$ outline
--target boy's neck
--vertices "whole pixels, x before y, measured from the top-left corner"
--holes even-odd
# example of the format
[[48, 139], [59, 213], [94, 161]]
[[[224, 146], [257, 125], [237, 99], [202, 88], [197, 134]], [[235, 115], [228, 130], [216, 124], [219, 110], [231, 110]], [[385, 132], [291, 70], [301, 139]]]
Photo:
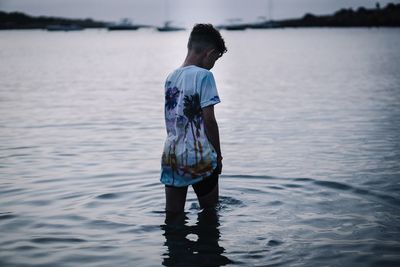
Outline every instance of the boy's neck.
[[203, 60], [204, 56], [200, 54], [200, 55], [195, 53], [191, 51], [189, 51], [182, 65], [182, 67], [190, 66], [191, 65], [195, 65], [195, 66], [203, 68]]

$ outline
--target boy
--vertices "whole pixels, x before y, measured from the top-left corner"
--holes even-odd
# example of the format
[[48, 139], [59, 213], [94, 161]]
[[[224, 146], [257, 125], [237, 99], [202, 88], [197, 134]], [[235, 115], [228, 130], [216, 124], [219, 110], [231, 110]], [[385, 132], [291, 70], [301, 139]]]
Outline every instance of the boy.
[[201, 208], [214, 207], [218, 201], [218, 177], [222, 169], [222, 159], [219, 138], [218, 126], [214, 114], [214, 105], [220, 102], [214, 78], [210, 70], [218, 59], [227, 51], [224, 41], [219, 32], [210, 24], [196, 24], [193, 28], [189, 38], [187, 55], [182, 66], [168, 75], [165, 85], [165, 118], [167, 134], [161, 163], [162, 167], [160, 181], [165, 184], [166, 208], [166, 213], [178, 213], [184, 210], [188, 186], [192, 185], [197, 196]]

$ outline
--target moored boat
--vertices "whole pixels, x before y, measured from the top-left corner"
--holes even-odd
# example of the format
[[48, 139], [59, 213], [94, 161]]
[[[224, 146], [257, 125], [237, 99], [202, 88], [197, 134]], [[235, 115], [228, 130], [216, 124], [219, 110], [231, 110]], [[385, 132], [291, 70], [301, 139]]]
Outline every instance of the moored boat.
[[171, 21], [167, 21], [167, 23], [166, 21], [163, 27], [157, 27], [157, 30], [161, 32], [165, 32], [178, 31], [184, 31], [185, 29], [185, 28], [173, 26], [171, 26]]
[[125, 18], [121, 20], [122, 21], [118, 23], [114, 23], [107, 26], [107, 29], [111, 31], [116, 30], [136, 30], [140, 28], [140, 27], [141, 26], [132, 24], [131, 20]]

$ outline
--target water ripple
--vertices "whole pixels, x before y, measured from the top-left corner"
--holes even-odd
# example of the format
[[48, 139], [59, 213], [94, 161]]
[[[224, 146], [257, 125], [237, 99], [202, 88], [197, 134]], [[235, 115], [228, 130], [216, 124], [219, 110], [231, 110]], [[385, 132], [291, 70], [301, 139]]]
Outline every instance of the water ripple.
[[118, 193], [107, 193], [99, 195], [95, 198], [100, 199], [106, 199], [104, 200], [111, 199], [115, 199], [119, 197], [120, 193], [116, 194]]
[[165, 135], [163, 120], [163, 85], [167, 70], [172, 69], [182, 51], [178, 43], [186, 43], [187, 33], [158, 34], [152, 31], [114, 33], [98, 30], [59, 34], [42, 31], [0, 31], [0, 47], [2, 62], [0, 66], [0, 159], [0, 266], [7, 266], [139, 266], [258, 266], [400, 266], [400, 184], [399, 151], [400, 147], [399, 64], [399, 29], [291, 29], [268, 31], [223, 32], [233, 56], [226, 57], [214, 71], [224, 103], [217, 106], [225, 161], [220, 181], [220, 203], [216, 209], [200, 209], [195, 193], [189, 188], [185, 213], [172, 218], [164, 212], [165, 202], [164, 188], [159, 181], [160, 158]]
[[73, 238], [67, 237], [63, 238], [57, 237], [40, 237], [36, 238], [32, 238], [30, 242], [42, 244], [53, 243], [75, 243], [86, 242], [88, 241], [80, 238]]
[[11, 213], [0, 213], [0, 220], [6, 220], [13, 219], [19, 216], [16, 215]]

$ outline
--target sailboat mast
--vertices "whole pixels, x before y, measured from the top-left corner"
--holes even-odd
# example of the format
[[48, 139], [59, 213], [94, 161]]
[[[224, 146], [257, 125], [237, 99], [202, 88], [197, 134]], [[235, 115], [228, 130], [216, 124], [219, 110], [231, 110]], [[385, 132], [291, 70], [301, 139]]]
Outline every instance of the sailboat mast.
[[167, 0], [165, 0], [165, 15], [166, 21], [169, 21], [170, 20], [169, 13], [169, 1]]
[[273, 17], [272, 19], [272, 15], [273, 11], [272, 13], [273, 7], [273, 0], [268, 0], [268, 17], [269, 21], [272, 21]]

